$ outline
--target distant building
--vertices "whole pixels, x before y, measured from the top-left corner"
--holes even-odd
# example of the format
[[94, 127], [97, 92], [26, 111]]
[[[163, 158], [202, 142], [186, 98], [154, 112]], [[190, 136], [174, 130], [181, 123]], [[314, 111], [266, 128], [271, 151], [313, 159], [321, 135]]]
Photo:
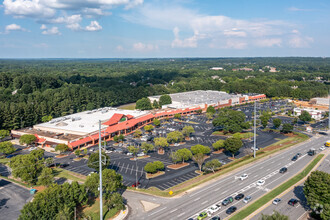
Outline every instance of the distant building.
[[243, 67], [245, 68], [235, 68], [231, 70], [233, 71], [255, 71], [251, 68]]
[[246, 80], [250, 78], [255, 78], [255, 76], [246, 76], [245, 79]]
[[210, 77], [213, 79], [219, 79], [220, 77], [216, 75]]
[[316, 120], [320, 120], [322, 117], [322, 111], [318, 110], [311, 109], [307, 108], [294, 108], [294, 113], [296, 116], [300, 116], [303, 111], [307, 111], [311, 116], [312, 118]]
[[224, 68], [222, 67], [214, 67], [210, 68], [210, 70], [224, 70]]

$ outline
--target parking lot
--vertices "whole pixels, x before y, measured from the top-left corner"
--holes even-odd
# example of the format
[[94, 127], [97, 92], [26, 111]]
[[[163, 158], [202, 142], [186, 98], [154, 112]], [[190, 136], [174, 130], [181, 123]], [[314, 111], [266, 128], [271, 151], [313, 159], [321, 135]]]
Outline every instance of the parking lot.
[[17, 185], [3, 179], [0, 179], [0, 219], [18, 219], [20, 212], [24, 205], [32, 199], [32, 195], [30, 194], [29, 190], [26, 189]]

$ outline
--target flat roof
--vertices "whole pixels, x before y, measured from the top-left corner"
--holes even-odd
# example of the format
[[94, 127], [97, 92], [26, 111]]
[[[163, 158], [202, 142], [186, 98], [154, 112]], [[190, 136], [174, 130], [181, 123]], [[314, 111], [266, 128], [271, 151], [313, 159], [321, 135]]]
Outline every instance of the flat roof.
[[[58, 130], [59, 132], [68, 133], [68, 134], [73, 133], [83, 135], [92, 133], [98, 130], [99, 126], [99, 119], [103, 123], [109, 120], [113, 115], [117, 113], [127, 115], [131, 115], [135, 117], [141, 116], [148, 113], [148, 111], [130, 110], [126, 110], [109, 107], [97, 109], [94, 110], [81, 112], [66, 116], [55, 118], [48, 122], [35, 125], [33, 129]], [[108, 127], [107, 125], [101, 125], [101, 129]]]
[[[167, 106], [172, 107], [176, 107], [176, 108], [180, 107], [193, 106], [204, 104], [213, 104], [217, 103], [221, 101], [229, 100], [229, 99], [241, 97], [241, 95], [229, 94], [225, 92], [221, 91], [205, 90], [199, 90], [195, 91], [192, 91], [179, 93], [169, 94], [172, 100], [172, 104]], [[159, 99], [161, 95], [157, 95], [159, 96], [152, 96], [148, 98], [150, 98]]]

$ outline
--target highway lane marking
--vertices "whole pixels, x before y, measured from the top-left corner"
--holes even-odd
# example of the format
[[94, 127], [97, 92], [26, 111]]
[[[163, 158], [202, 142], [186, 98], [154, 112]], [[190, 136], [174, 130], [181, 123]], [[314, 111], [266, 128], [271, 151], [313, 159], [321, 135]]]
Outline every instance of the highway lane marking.
[[222, 188], [217, 188], [213, 191], [218, 191]]
[[270, 168], [265, 171], [270, 171], [271, 169]]
[[172, 213], [178, 210], [179, 209], [175, 209], [171, 211], [169, 212]]
[[179, 217], [185, 214], [185, 212], [182, 213], [176, 216], [178, 216]]
[[260, 175], [256, 175], [252, 178], [258, 177]]
[[201, 203], [203, 205], [207, 203], [209, 201], [205, 201]]
[[259, 168], [262, 169], [263, 169], [263, 165], [262, 167]]
[[221, 193], [221, 195], [227, 192], [228, 190], [224, 191]]
[[156, 211], [155, 212], [148, 215], [149, 216], [151, 216], [157, 213], [166, 209], [168, 207], [165, 207], [161, 209]]
[[239, 185], [239, 186], [245, 183], [243, 182], [237, 185]]
[[201, 198], [199, 197], [195, 199], [192, 201], [197, 201]]

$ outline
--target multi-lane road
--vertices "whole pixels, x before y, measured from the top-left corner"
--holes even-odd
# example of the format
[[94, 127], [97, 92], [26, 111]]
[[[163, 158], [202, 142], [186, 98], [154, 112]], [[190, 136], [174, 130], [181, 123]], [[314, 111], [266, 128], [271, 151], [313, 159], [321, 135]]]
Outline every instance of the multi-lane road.
[[[159, 198], [144, 198], [144, 200], [161, 204], [159, 207], [147, 212], [138, 208], [135, 199], [133, 203], [132, 197], [138, 196], [137, 193], [131, 193], [124, 194], [128, 201], [128, 205], [133, 209], [128, 219], [187, 219], [191, 218], [196, 219], [198, 214], [205, 210], [213, 204], [220, 204], [225, 198], [242, 193], [246, 196], [252, 196], [252, 202], [269, 191], [273, 189], [297, 173], [309, 162], [315, 157], [306, 154], [311, 147], [318, 149], [328, 140], [328, 136], [321, 136], [319, 137], [314, 137], [305, 143], [294, 146], [268, 158], [227, 176], [211, 183], [206, 186], [198, 188], [194, 191], [190, 192], [179, 198], [163, 200]], [[221, 205], [221, 209], [212, 216], [218, 215], [222, 219], [227, 218], [226, 209], [232, 205], [236, 206], [240, 211], [246, 204], [241, 201], [235, 201], [226, 207]], [[303, 154], [297, 161], [293, 162], [290, 159], [297, 153]], [[243, 181], [237, 178], [243, 173], [247, 173], [249, 177]], [[289, 171], [284, 174], [280, 174], [279, 169], [283, 167], [287, 167]], [[261, 179], [265, 180], [265, 184], [261, 186], [257, 186], [256, 182]], [[210, 219], [211, 217], [206, 218]]]

